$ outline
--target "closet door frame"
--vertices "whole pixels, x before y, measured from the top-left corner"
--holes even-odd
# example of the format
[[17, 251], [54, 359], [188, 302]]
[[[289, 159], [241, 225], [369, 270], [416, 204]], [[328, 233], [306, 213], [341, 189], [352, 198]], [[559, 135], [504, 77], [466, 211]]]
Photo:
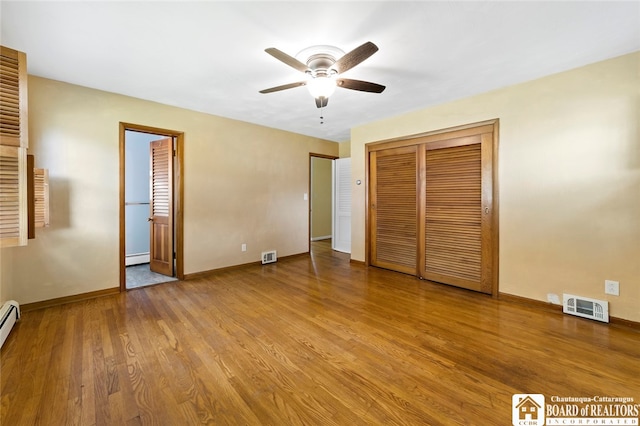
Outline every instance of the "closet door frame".
[[[418, 145], [418, 181], [416, 199], [418, 203], [419, 216], [424, 217], [425, 200], [424, 187], [425, 170], [424, 157], [425, 144], [429, 144], [430, 149], [447, 146], [450, 139], [480, 135], [484, 139], [491, 137], [491, 143], [487, 145], [491, 151], [491, 162], [483, 165], [482, 174], [489, 174], [493, 178], [482, 186], [482, 197], [489, 210], [487, 215], [483, 219], [483, 225], [490, 226], [490, 243], [483, 246], [483, 257], [490, 260], [483, 263], [482, 267], [491, 269], [491, 296], [497, 299], [499, 292], [499, 199], [498, 164], [499, 118], [480, 122], [391, 139], [373, 142], [366, 145], [366, 182], [365, 200], [367, 213], [365, 219], [365, 262], [367, 266], [371, 266], [371, 226], [372, 210], [370, 192], [370, 162], [371, 152], [409, 146]], [[418, 247], [424, 247], [424, 234], [420, 219], [418, 224]], [[420, 272], [420, 265], [416, 263], [416, 269]]]

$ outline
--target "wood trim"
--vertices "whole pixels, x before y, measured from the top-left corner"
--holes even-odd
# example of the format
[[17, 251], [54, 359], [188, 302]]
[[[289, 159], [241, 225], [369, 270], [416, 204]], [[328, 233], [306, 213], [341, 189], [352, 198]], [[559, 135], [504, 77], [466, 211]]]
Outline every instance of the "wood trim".
[[636, 331], [640, 332], [640, 322], [637, 322], [624, 319], [610, 316], [609, 321], [610, 319], [610, 324], [616, 326], [621, 327], [630, 328]]
[[[492, 133], [484, 133], [480, 135], [481, 143], [481, 195], [482, 203], [481, 207], [482, 211], [481, 215], [482, 225], [482, 258], [487, 260], [482, 262], [482, 283], [483, 291], [490, 293], [495, 298], [499, 290], [497, 281], [494, 275], [495, 269], [494, 257], [496, 256], [495, 251], [497, 237], [493, 231], [497, 228], [493, 219], [494, 207], [493, 198], [495, 182], [494, 181], [495, 174], [492, 170], [497, 169], [497, 164], [493, 159], [494, 147], [491, 138]], [[485, 281], [486, 276], [490, 278], [490, 282]]]
[[125, 156], [125, 131], [127, 128], [124, 123], [120, 123], [119, 128], [119, 266], [119, 291], [123, 291], [126, 290], [126, 246], [125, 237], [126, 233], [125, 222]]
[[92, 299], [105, 296], [115, 295], [120, 293], [120, 287], [115, 287], [74, 295], [61, 297], [47, 300], [20, 305], [21, 312], [27, 312], [60, 305]]
[[501, 301], [533, 307], [539, 310], [542, 310], [554, 312], [558, 312], [562, 313], [562, 305], [555, 305], [551, 303], [529, 298], [505, 293], [499, 293], [497, 299]]
[[175, 245], [176, 265], [175, 276], [180, 280], [185, 279], [184, 268], [184, 147], [184, 132], [124, 122], [119, 122], [119, 173], [120, 177], [119, 198], [119, 220], [120, 226], [119, 233], [120, 291], [126, 291], [126, 278], [125, 219], [125, 131], [128, 130], [175, 138], [176, 142], [175, 152], [176, 162], [174, 172], [175, 181], [174, 210]]
[[[255, 261], [246, 263], [218, 268], [192, 273], [186, 274], [183, 280], [190, 280], [202, 278], [208, 276], [212, 274], [241, 269], [254, 266], [263, 266], [267, 267], [272, 264], [262, 265], [261, 261]], [[281, 257], [278, 258], [278, 262], [288, 261], [294, 259], [301, 257], [310, 256], [310, 252], [305, 252]]]
[[176, 139], [176, 157], [177, 161], [174, 170], [174, 175], [176, 179], [174, 191], [175, 191], [174, 217], [175, 239], [174, 243], [176, 252], [176, 276], [179, 280], [184, 279], [184, 216], [183, 212], [184, 200], [184, 133], [180, 132], [179, 134], [175, 135]]
[[[432, 142], [475, 135], [481, 133], [488, 133], [492, 131], [499, 121], [499, 118], [485, 121], [431, 131], [395, 138], [367, 143], [366, 146], [368, 151], [375, 151], [380, 149], [384, 149], [400, 147], [411, 145], [415, 145]], [[446, 139], [443, 139], [442, 135], [446, 135]]]
[[493, 165], [492, 170], [492, 203], [493, 209], [491, 213], [492, 252], [492, 297], [497, 298], [499, 294], [499, 265], [500, 255], [499, 244], [500, 238], [499, 213], [500, 211], [499, 194], [499, 126], [500, 122], [497, 118], [493, 123], [492, 160]]
[[340, 158], [339, 156], [330, 155], [310, 152], [309, 155], [311, 157], [321, 158], [333, 160]]
[[[542, 301], [521, 296], [513, 295], [505, 293], [499, 293], [498, 299], [507, 303], [510, 303], [529, 306], [537, 310], [542, 310], [555, 313], [564, 314], [562, 305], [558, 305]], [[609, 316], [609, 325], [613, 326], [629, 328], [640, 332], [640, 322], [637, 322], [620, 318]], [[586, 318], [582, 318], [587, 321], [592, 321]], [[600, 323], [598, 321], [594, 321], [595, 322]]]
[[482, 133], [478, 133], [471, 135], [458, 138], [454, 138], [440, 139], [430, 141], [420, 144], [425, 146], [427, 151], [443, 149], [444, 148], [452, 148], [465, 146], [475, 144], [479, 144], [481, 141], [481, 135], [487, 134], [490, 132]]
[[355, 260], [356, 259], [350, 259], [348, 263], [360, 266], [368, 266], [365, 261]]

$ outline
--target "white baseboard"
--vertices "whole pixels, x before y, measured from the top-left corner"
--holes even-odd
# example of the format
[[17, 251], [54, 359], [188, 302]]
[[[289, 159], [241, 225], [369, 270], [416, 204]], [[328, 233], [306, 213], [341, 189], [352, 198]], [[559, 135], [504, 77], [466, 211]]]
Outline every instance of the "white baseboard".
[[330, 235], [326, 235], [328, 236], [323, 236], [313, 237], [312, 236], [311, 241], [318, 241], [323, 240], [330, 239], [333, 237]]
[[128, 266], [140, 264], [145, 263], [149, 263], [150, 261], [150, 253], [141, 253], [143, 254], [139, 254], [127, 255], [125, 261], [125, 265]]

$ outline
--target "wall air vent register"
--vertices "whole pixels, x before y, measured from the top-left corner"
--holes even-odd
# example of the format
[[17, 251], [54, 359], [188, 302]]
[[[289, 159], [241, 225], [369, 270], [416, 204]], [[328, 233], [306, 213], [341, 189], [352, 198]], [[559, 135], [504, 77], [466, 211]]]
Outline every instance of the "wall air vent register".
[[568, 314], [609, 323], [608, 305], [607, 301], [600, 300], [567, 294], [563, 294], [563, 312]]

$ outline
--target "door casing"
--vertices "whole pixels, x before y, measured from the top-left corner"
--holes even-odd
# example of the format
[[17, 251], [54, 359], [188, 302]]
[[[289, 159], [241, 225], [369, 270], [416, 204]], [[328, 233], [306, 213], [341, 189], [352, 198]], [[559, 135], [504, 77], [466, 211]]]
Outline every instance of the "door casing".
[[184, 180], [183, 176], [184, 166], [184, 132], [165, 129], [130, 123], [120, 122], [119, 127], [119, 239], [120, 291], [126, 291], [126, 280], [125, 211], [125, 131], [128, 130], [173, 138], [176, 141], [173, 172], [174, 178], [173, 216], [175, 261], [175, 276], [180, 280], [184, 279], [184, 222], [183, 218], [184, 192]]

